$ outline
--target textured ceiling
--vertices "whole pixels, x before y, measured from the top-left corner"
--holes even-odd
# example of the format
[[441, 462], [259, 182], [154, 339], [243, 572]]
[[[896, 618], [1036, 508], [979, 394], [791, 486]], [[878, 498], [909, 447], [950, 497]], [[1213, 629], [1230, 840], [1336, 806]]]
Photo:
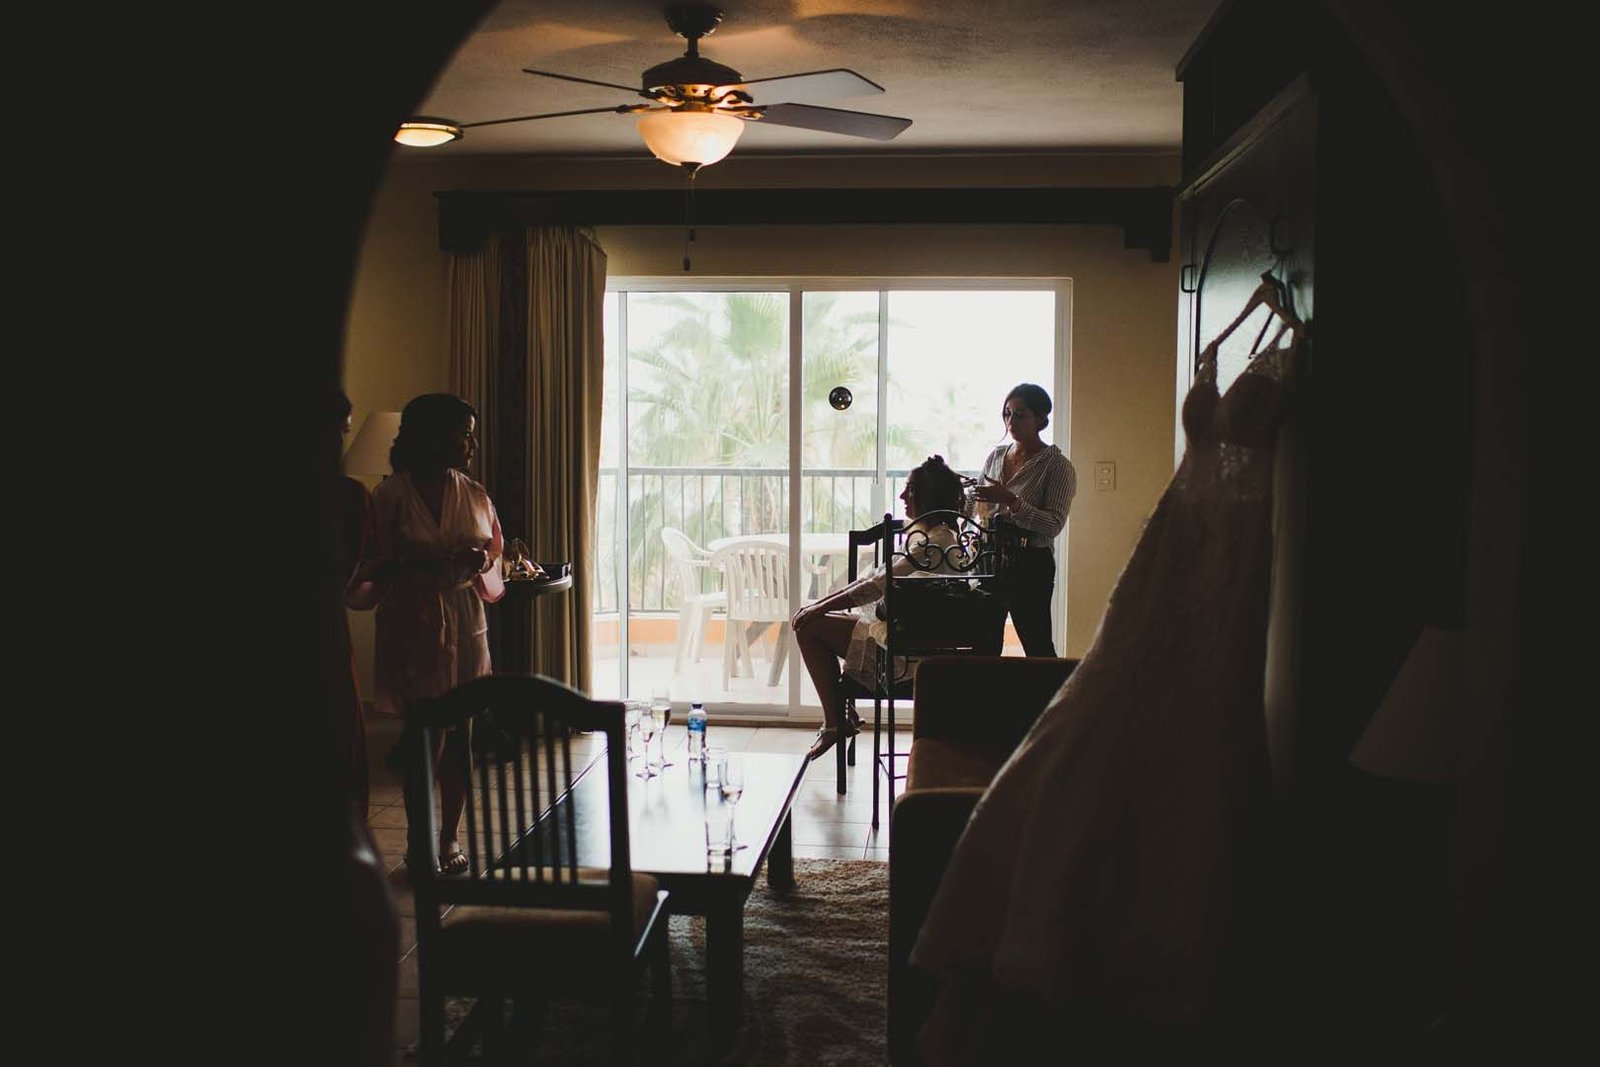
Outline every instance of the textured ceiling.
[[[701, 43], [701, 53], [754, 79], [839, 67], [849, 68], [884, 87], [883, 94], [819, 101], [819, 105], [907, 117], [915, 124], [890, 143], [752, 123], [735, 151], [740, 154], [969, 153], [1176, 149], [1180, 143], [1181, 86], [1173, 79], [1176, 65], [1215, 9], [1214, 0], [726, 0], [722, 25]], [[529, 67], [633, 86], [644, 69], [682, 54], [686, 42], [667, 29], [660, 0], [504, 0], [452, 58], [417, 111], [462, 122], [643, 102], [635, 95], [521, 73]], [[403, 156], [494, 154], [633, 156], [644, 152], [631, 116], [601, 113], [469, 129], [464, 139], [437, 149], [398, 149]]]

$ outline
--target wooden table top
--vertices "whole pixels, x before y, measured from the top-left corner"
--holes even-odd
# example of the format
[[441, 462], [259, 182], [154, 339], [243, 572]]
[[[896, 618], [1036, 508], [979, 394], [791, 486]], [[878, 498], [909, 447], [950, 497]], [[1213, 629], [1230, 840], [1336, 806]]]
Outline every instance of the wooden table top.
[[[647, 781], [630, 775], [628, 790], [631, 868], [675, 880], [735, 876], [751, 883], [780, 829], [803, 779], [805, 754], [733, 753], [744, 760], [747, 785], [734, 814], [736, 838], [749, 847], [735, 851], [730, 866], [709, 870], [705, 850], [704, 819], [707, 805], [724, 803], [718, 794], [705, 791], [703, 764], [690, 761], [682, 744], [668, 754], [675, 763]], [[574, 811], [578, 865], [600, 867], [610, 863], [608, 782], [605, 760], [595, 759], [574, 786], [570, 798]], [[546, 820], [545, 826], [561, 827], [565, 819]]]

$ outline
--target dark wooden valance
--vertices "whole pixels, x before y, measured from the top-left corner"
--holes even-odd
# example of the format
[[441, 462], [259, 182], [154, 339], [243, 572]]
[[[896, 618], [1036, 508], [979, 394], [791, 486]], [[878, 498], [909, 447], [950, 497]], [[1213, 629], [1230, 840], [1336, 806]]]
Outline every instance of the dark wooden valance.
[[[1050, 224], [1119, 225], [1124, 229], [1124, 247], [1149, 250], [1153, 261], [1167, 262], [1172, 242], [1172, 187], [1015, 188], [700, 189], [693, 201], [693, 225], [831, 225], [938, 224], [987, 225]], [[540, 225], [683, 225], [684, 193], [680, 190], [586, 190], [541, 192], [452, 191], [438, 192], [441, 248], [450, 252], [476, 249], [489, 234]]]

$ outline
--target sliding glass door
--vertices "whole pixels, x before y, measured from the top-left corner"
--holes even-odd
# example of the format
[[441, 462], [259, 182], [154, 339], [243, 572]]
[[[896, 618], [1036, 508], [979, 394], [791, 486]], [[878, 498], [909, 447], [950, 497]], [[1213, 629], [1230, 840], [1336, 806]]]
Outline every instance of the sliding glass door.
[[614, 280], [606, 305], [606, 398], [597, 522], [594, 675], [596, 695], [645, 695], [666, 688], [677, 702], [703, 698], [713, 711], [757, 718], [816, 718], [816, 697], [792, 648], [786, 620], [793, 610], [843, 583], [846, 571], [845, 532], [902, 510], [897, 499], [907, 471], [936, 452], [957, 469], [974, 474], [1003, 431], [998, 413], [1007, 391], [1021, 380], [1039, 382], [1056, 397], [1055, 439], [1065, 442], [1067, 282], [852, 285], [801, 282], [679, 286]]

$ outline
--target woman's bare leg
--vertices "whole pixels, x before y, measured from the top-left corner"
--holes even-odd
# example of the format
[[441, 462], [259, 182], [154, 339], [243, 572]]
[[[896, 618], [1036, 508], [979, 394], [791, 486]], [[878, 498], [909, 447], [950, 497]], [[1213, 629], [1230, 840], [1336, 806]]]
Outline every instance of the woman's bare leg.
[[435, 763], [438, 778], [440, 803], [439, 846], [441, 863], [448, 865], [451, 853], [458, 842], [457, 834], [468, 787], [468, 758], [466, 734], [461, 730], [453, 729], [445, 732], [437, 746]]
[[800, 653], [820, 700], [826, 726], [834, 729], [842, 718], [844, 700], [839, 684], [841, 664], [848, 651], [855, 623], [855, 615], [831, 612], [822, 615], [795, 633]]

